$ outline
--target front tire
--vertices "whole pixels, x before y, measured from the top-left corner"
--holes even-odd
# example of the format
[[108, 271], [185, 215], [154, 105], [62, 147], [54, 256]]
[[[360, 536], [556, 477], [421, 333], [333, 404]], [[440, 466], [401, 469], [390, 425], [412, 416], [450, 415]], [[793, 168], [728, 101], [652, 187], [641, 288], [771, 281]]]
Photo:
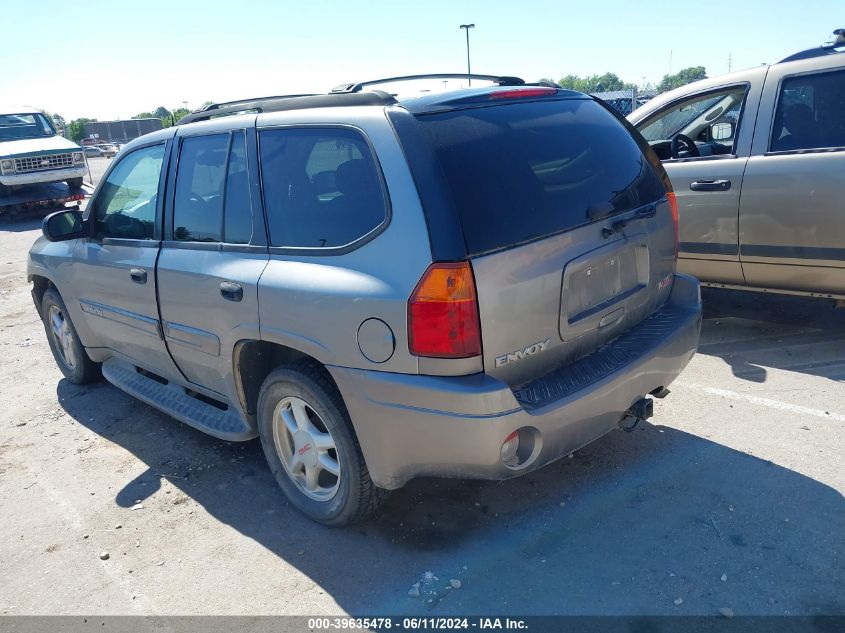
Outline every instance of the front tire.
[[387, 493], [372, 483], [345, 405], [337, 389], [324, 369], [311, 362], [300, 362], [273, 371], [265, 380], [260, 391], [258, 406], [258, 420], [260, 439], [271, 471], [290, 502], [299, 510], [315, 521], [330, 526], [344, 525], [362, 520], [380, 504]]
[[76, 178], [65, 181], [70, 188], [81, 188], [83, 184], [83, 178]]
[[42, 318], [50, 348], [58, 367], [67, 380], [76, 384], [85, 384], [97, 380], [100, 375], [99, 365], [90, 359], [81, 342], [60, 296], [52, 287], [45, 291], [42, 301]]

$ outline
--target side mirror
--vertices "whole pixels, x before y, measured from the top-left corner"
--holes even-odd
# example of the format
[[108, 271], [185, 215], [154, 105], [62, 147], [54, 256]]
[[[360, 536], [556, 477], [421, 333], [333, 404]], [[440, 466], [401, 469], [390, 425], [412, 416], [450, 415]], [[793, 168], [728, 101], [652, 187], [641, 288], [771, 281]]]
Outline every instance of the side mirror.
[[733, 138], [735, 131], [735, 124], [730, 121], [722, 121], [713, 124], [710, 129], [711, 131], [711, 139], [715, 141], [725, 141]]
[[65, 241], [85, 236], [86, 232], [85, 227], [85, 223], [79, 210], [75, 209], [69, 209], [53, 213], [45, 217], [42, 226], [42, 233], [47, 240], [54, 242]]

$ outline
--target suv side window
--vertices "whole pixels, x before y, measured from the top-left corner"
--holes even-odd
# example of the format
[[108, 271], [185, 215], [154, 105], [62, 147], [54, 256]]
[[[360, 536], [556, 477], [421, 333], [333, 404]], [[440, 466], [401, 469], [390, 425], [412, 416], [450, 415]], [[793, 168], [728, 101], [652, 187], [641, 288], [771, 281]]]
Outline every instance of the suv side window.
[[327, 248], [345, 246], [360, 239], [384, 223], [387, 217], [387, 205], [379, 171], [368, 145], [361, 133], [346, 128], [289, 128], [264, 130], [259, 133], [262, 184], [271, 245], [281, 247]]
[[780, 87], [769, 150], [775, 152], [840, 147], [845, 147], [845, 70], [798, 76], [784, 79]]
[[[680, 102], [672, 103], [637, 128], [662, 160], [670, 159], [669, 146], [672, 139], [679, 134], [683, 134], [695, 141], [701, 156], [728, 155], [736, 153], [736, 141], [741, 121], [742, 111], [747, 91], [747, 86], [735, 86], [718, 91], [696, 95]], [[680, 158], [691, 158], [687, 154]]]
[[218, 134], [183, 138], [181, 146], [176, 178], [173, 214], [173, 238], [178, 241], [217, 242], [222, 241], [224, 184], [226, 179], [226, 168], [230, 139], [229, 133]]
[[224, 242], [238, 244], [248, 244], [252, 236], [252, 214], [245, 136], [242, 131], [236, 131], [233, 138], [228, 163], [225, 193], [224, 216]]
[[122, 157], [105, 180], [95, 202], [94, 215], [94, 238], [153, 239], [154, 235], [157, 197], [161, 172], [165, 151], [165, 145], [161, 144], [136, 150]]

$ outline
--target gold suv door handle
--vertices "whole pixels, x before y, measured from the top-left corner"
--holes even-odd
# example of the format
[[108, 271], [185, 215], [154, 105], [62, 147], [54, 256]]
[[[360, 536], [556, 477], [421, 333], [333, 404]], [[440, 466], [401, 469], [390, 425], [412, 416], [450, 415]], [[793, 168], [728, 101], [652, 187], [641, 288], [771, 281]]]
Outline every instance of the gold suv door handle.
[[220, 292], [224, 299], [237, 302], [241, 301], [243, 297], [243, 290], [241, 285], [237, 283], [228, 281], [220, 282], [219, 289], [220, 287]]
[[731, 180], [698, 180], [700, 181], [695, 181], [690, 184], [690, 189], [694, 191], [728, 191], [731, 187]]

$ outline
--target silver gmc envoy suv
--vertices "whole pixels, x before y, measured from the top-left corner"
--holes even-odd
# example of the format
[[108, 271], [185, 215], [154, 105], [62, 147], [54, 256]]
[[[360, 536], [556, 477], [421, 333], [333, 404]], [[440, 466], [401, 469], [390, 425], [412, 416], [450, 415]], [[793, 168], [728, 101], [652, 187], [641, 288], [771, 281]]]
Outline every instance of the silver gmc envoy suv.
[[590, 96], [511, 77], [478, 76], [492, 85], [401, 99], [366, 87], [409, 78], [345, 85], [329, 94], [267, 98], [210, 106], [183, 119], [179, 125], [136, 139], [120, 151], [83, 213], [64, 211], [45, 217], [43, 233], [29, 252], [28, 277], [57, 364], [69, 382], [82, 383], [102, 376], [131, 395], [215, 437], [238, 442], [259, 436], [271, 470], [290, 502], [314, 520], [337, 526], [364, 517], [391, 490], [418, 476], [503, 479], [539, 468], [621, 426], [628, 428], [651, 414], [651, 396], [662, 397], [697, 349], [701, 316], [698, 281], [676, 273], [678, 221], [674, 195], [660, 161], [633, 127]]

